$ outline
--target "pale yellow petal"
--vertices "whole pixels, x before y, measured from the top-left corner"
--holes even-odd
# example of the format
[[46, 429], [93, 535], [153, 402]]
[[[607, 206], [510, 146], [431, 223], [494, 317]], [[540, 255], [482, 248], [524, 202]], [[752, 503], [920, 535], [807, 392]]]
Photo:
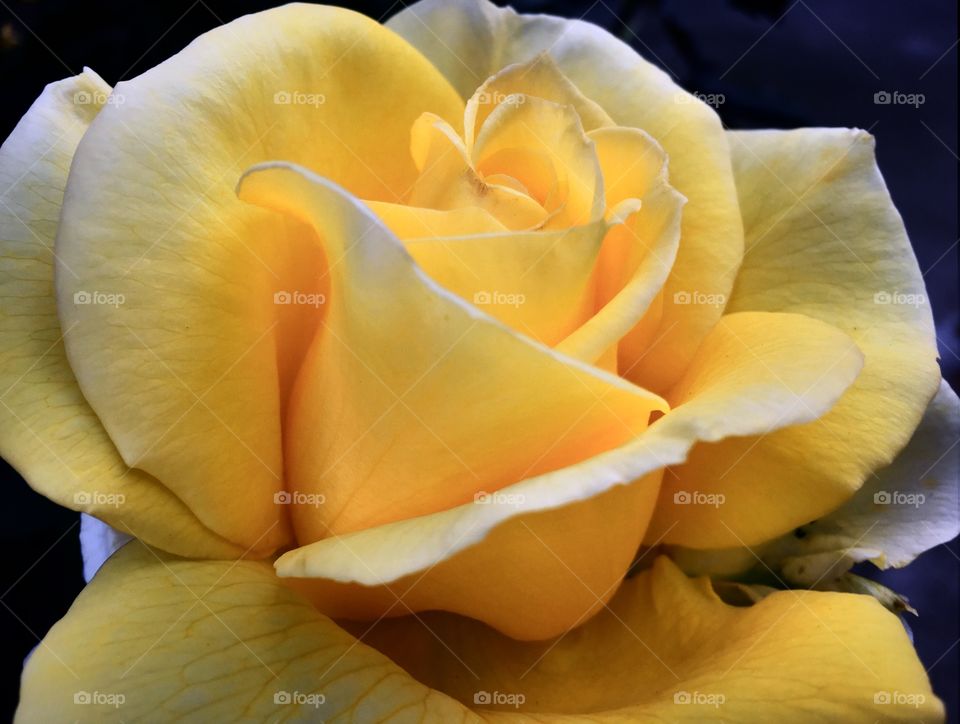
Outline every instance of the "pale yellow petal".
[[[497, 106], [484, 121], [471, 152], [474, 165], [485, 174], [503, 174], [512, 176], [533, 193], [538, 188], [549, 195], [534, 197], [550, 214], [545, 223], [546, 228], [559, 229], [585, 224], [602, 217], [605, 209], [603, 177], [593, 142], [586, 136], [581, 122], [573, 108], [530, 96], [512, 95]], [[546, 175], [542, 164], [524, 164], [530, 152], [537, 153], [547, 161]], [[546, 184], [544, 177], [555, 179], [553, 184]]]
[[420, 267], [437, 283], [511, 327], [546, 345], [555, 345], [580, 328], [592, 316], [594, 304], [594, 271], [602, 245], [616, 223], [601, 219], [585, 225], [547, 231], [513, 232], [468, 236], [458, 234], [411, 240], [405, 244], [407, 250]]
[[411, 152], [420, 173], [405, 198], [408, 205], [440, 210], [479, 209], [489, 214], [507, 228], [517, 230], [538, 228], [549, 215], [543, 206], [521, 189], [517, 189], [511, 184], [503, 185], [485, 181], [475, 167], [454, 127], [434, 114], [427, 112], [418, 117], [411, 130]]
[[[744, 312], [725, 316], [702, 345], [680, 383], [671, 391], [669, 401], [678, 409], [701, 398], [704, 385], [720, 388], [720, 380], [729, 385], [742, 375], [749, 375], [764, 388], [742, 404], [746, 415], [756, 417], [749, 409], [780, 411], [765, 427], [752, 433], [761, 441], [782, 428], [814, 421], [833, 407], [855, 380], [863, 367], [863, 356], [852, 339], [837, 328], [807, 316], [797, 314]], [[672, 468], [664, 478], [663, 493], [646, 539], [703, 548], [723, 547], [713, 541], [742, 540], [746, 546], [770, 536], [766, 532], [794, 526], [795, 519], [810, 520], [822, 504], [818, 494], [796, 483], [792, 468], [762, 469], [747, 475], [736, 475], [736, 459], [720, 466], [704, 452], [741, 440], [735, 437], [712, 445], [695, 445], [684, 465]]]
[[578, 115], [585, 131], [614, 125], [609, 115], [597, 104], [584, 96], [569, 79], [565, 77], [547, 53], [543, 53], [526, 62], [514, 64], [499, 70], [496, 74], [484, 81], [470, 97], [466, 106], [464, 122], [465, 144], [468, 149], [472, 149], [477, 129], [481, 127], [492, 111], [511, 96], [517, 94], [536, 97], [562, 105], [570, 106]]
[[[54, 239], [68, 171], [78, 142], [112, 91], [94, 72], [89, 71], [48, 86], [0, 149], [0, 452], [37, 491], [72, 509], [90, 512], [125, 532], [133, 532], [150, 543], [178, 553], [200, 557], [240, 556], [244, 549], [220, 537], [203, 525], [175, 494], [144, 472], [127, 467], [80, 391], [66, 358], [54, 293]], [[73, 271], [65, 267], [60, 273], [70, 275]]]
[[721, 601], [705, 579], [689, 580], [666, 558], [658, 558], [651, 568], [626, 581], [607, 608], [578, 630], [550, 641], [531, 643], [514, 641], [476, 622], [447, 614], [431, 613], [350, 627], [420, 680], [499, 722], [562, 720], [602, 722], [819, 722], [854, 723], [942, 721], [943, 709], [900, 621], [869, 596], [793, 591], [776, 592], [751, 607], [735, 607]]
[[730, 149], [719, 119], [713, 110], [676, 86], [666, 73], [637, 55], [629, 46], [594, 24], [544, 15], [523, 15], [482, 0], [427, 0], [406, 8], [388, 21], [388, 26], [406, 38], [437, 66], [464, 98], [469, 98], [484, 81], [508, 65], [527, 62], [546, 51], [563, 74], [588, 98], [598, 104], [617, 125], [641, 129], [657, 140], [669, 155], [671, 185], [689, 201], [683, 211], [681, 244], [673, 270], [666, 283], [661, 309], [644, 326], [657, 325], [651, 344], [642, 354], [625, 353], [620, 366], [633, 381], [662, 394], [678, 379], [700, 343], [723, 312], [723, 305], [693, 305], [674, 302], [677, 294], [696, 294], [723, 300], [729, 296], [743, 252], [743, 233], [730, 160]]
[[[667, 183], [666, 155], [657, 142], [640, 130], [624, 128], [602, 128], [588, 134], [594, 143], [603, 174], [608, 208], [630, 199], [640, 199], [640, 208], [622, 225], [614, 228], [606, 235], [595, 274], [596, 284], [595, 315], [557, 346], [559, 350], [588, 362], [597, 363], [606, 352], [611, 366], [616, 370], [618, 345], [627, 366], [649, 348], [648, 329], [658, 326], [663, 304], [650, 309], [656, 299], [662, 299], [662, 287], [674, 263], [681, 240], [681, 217], [685, 199]], [[655, 325], [639, 323], [648, 317], [655, 320]]]
[[[946, 381], [942, 381], [938, 392], [928, 407], [910, 442], [890, 465], [875, 472], [849, 501], [836, 510], [750, 552], [742, 552], [739, 570], [766, 566], [791, 584], [807, 586], [831, 582], [846, 573], [855, 564], [868, 560], [880, 568], [905, 566], [921, 553], [955, 538], [960, 531], [960, 462], [955, 450], [960, 433], [960, 402]], [[724, 558], [734, 564], [739, 548], [724, 552]], [[691, 550], [685, 557], [693, 561], [700, 552]]]
[[[401, 615], [406, 609], [395, 600], [398, 594], [413, 610], [439, 608], [471, 615], [516, 638], [531, 639], [554, 635], [579, 622], [611, 594], [625, 569], [635, 521], [643, 531], [651, 498], [656, 495], [663, 467], [681, 462], [695, 441], [761, 433], [774, 427], [807, 421], [825, 413], [850, 383], [859, 368], [859, 358], [849, 338], [828, 325], [801, 316], [754, 313], [728, 317], [695, 362], [677, 406], [624, 446], [579, 461], [505, 487], [485, 488], [495, 495], [445, 510], [321, 540], [287, 553], [276, 562], [280, 575], [326, 580], [303, 584], [321, 609], [343, 617], [350, 609], [370, 616]], [[755, 330], [781, 330], [745, 346], [732, 339], [733, 333]], [[848, 353], [827, 376], [814, 363], [824, 355], [838, 356]], [[526, 424], [505, 423], [506, 432], [513, 438], [526, 431]], [[571, 587], [571, 577], [583, 582]], [[453, 422], [437, 429], [446, 432]]]
[[16, 722], [191, 721], [223, 722], [304, 721], [480, 721], [462, 705], [416, 681], [386, 657], [358, 641], [278, 581], [268, 563], [197, 562], [156, 553], [134, 540], [112, 557], [28, 659], [22, 679]]
[[491, 215], [479, 207], [466, 207], [449, 210], [440, 210], [386, 202], [368, 201], [367, 205], [398, 238], [404, 240], [484, 234], [502, 233], [508, 230]]
[[[680, 489], [722, 491], [769, 513], [731, 518], [729, 509], [718, 511], [716, 524], [691, 526], [689, 538], [675, 538], [675, 542], [696, 547], [729, 547], [756, 544], [788, 532], [836, 509], [877, 469], [891, 462], [909, 439], [936, 389], [940, 378], [934, 332], [923, 281], [901, 221], [875, 163], [873, 139], [863, 131], [806, 129], [786, 132], [774, 131], [733, 133], [731, 138], [749, 248], [728, 308], [732, 311], [756, 310], [803, 313], [838, 327], [854, 340], [864, 356], [864, 368], [857, 381], [826, 416], [808, 425], [788, 428], [767, 436], [732, 440], [694, 450], [688, 463], [668, 479]], [[825, 370], [834, 361], [825, 355], [819, 366]], [[775, 480], [778, 493], [769, 492]]]
[[[271, 549], [286, 542], [286, 509], [273, 501], [283, 485], [281, 421], [293, 376], [323, 312], [326, 295], [325, 264], [308, 231], [239, 202], [233, 191], [238, 177], [250, 164], [279, 157], [301, 163], [336, 180], [364, 199], [392, 201], [417, 178], [415, 165], [407, 153], [411, 123], [426, 109], [457, 122], [464, 105], [447, 83], [413, 48], [369, 18], [342, 9], [312, 5], [290, 5], [242, 18], [203, 35], [175, 57], [117, 88], [124, 101], [106, 106], [81, 142], [71, 171], [57, 244], [57, 287], [69, 358], [83, 391], [127, 463], [163, 481], [211, 530], [243, 545]], [[123, 294], [123, 305], [73, 304], [75, 293]]]

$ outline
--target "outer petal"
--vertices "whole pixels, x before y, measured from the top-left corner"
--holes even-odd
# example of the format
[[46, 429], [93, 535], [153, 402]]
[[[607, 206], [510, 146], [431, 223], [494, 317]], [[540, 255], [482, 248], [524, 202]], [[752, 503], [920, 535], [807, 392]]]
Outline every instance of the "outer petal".
[[[84, 393], [126, 461], [162, 480], [213, 530], [239, 544], [269, 550], [287, 541], [284, 509], [272, 500], [282, 486], [281, 421], [284, 398], [322, 312], [324, 262], [307, 234], [278, 225], [274, 217], [238, 202], [233, 192], [237, 177], [249, 164], [278, 157], [298, 161], [341, 182], [363, 198], [392, 201], [417, 175], [407, 153], [411, 123], [426, 109], [457, 121], [464, 105], [442, 77], [413, 48], [370, 19], [342, 9], [309, 5], [289, 5], [232, 22], [197, 39], [183, 52], [119, 88], [124, 101], [105, 108], [80, 144], [70, 178], [57, 243], [59, 304], [69, 357]], [[123, 305], [74, 304], [74, 294], [123, 294]]]
[[809, 585], [830, 580], [846, 572], [855, 563], [868, 559], [881, 568], [905, 566], [922, 552], [956, 537], [960, 529], [960, 466], [956, 449], [960, 435], [960, 401], [946, 382], [942, 381], [938, 393], [930, 404], [912, 439], [890, 466], [877, 470], [846, 504], [828, 515], [802, 527], [802, 535], [788, 534], [757, 551], [766, 565], [780, 572], [784, 579], [800, 585]]
[[[761, 433], [769, 436], [795, 422], [815, 420], [833, 406], [862, 370], [863, 357], [851, 338], [836, 328], [807, 316], [781, 313], [741, 313], [725, 316], [699, 349], [684, 377], [671, 393], [670, 404], [681, 407], [688, 399], [696, 400], [699, 388], [723, 379], [727, 385], [741, 375], [756, 375], [770, 384], [770, 393], [749, 400], [761, 410], [778, 409], [782, 414]], [[684, 465], [670, 469], [647, 539], [706, 548], [712, 540], [732, 538], [747, 541], [763, 540], [767, 531], [793, 527], [796, 519], [810, 520], [822, 506], [819, 487], [797, 485], [792, 468], [764, 469], [744, 474], [724, 475], [737, 461], [720, 468], [704, 451], [713, 451], [714, 445], [695, 446]], [[812, 354], [798, 355], [801, 338], [813, 349]], [[739, 439], [719, 442], [719, 447], [738, 444]]]
[[201, 562], [184, 560], [153, 552], [134, 540], [112, 557], [26, 662], [16, 722], [186, 721], [251, 722], [274, 721], [478, 721], [461, 704], [420, 684], [384, 656], [359, 642], [278, 582], [268, 564], [248, 562]]
[[363, 643], [318, 613], [308, 602], [278, 583], [265, 564], [187, 561], [153, 553], [134, 541], [112, 558], [30, 657], [23, 675], [17, 721], [189, 720], [250, 722], [272, 720], [525, 722], [550, 717], [607, 722], [716, 721], [854, 722], [942, 720], [943, 711], [899, 621], [870, 597], [830, 593], [778, 592], [747, 609], [723, 604], [705, 580], [689, 581], [665, 557], [623, 586], [609, 608], [574, 633], [544, 643], [518, 643], [468, 619], [438, 613], [356, 627]]
[[[318, 606], [336, 616], [400, 615], [408, 609], [441, 608], [473, 616], [516, 638], [546, 638], [583, 621], [612, 594], [633, 553], [633, 536], [645, 528], [662, 467], [682, 461], [695, 441], [758, 433], [778, 426], [810, 421], [829, 409], [855, 377], [860, 361], [849, 338], [829, 325], [799, 316], [749, 313], [730, 317], [723, 324], [750, 340], [723, 348], [719, 364], [708, 354], [695, 363], [674, 408], [634, 440], [618, 448], [498, 490], [494, 496], [429, 515], [328, 538], [284, 554], [276, 564], [281, 575], [327, 580], [309, 586]], [[815, 362], [824, 356], [844, 358], [825, 376]], [[779, 330], [781, 334], [758, 338], [743, 330]], [[527, 426], [513, 425], [513, 435]]]
[[527, 61], [546, 50], [561, 70], [586, 96], [600, 105], [617, 125], [639, 128], [651, 134], [666, 150], [670, 159], [671, 185], [689, 200], [682, 217], [682, 242], [673, 271], [666, 285], [655, 344], [643, 357], [632, 356], [621, 361], [621, 371], [631, 379], [662, 394], [677, 380], [699, 344], [721, 315], [722, 306], [683, 304], [683, 293], [728, 297], [743, 253], [743, 233], [730, 164], [729, 148], [719, 120], [714, 111], [677, 87], [668, 76], [613, 36], [591, 23], [542, 15], [519, 15], [509, 8], [499, 8], [485, 0], [425, 0], [401, 11], [387, 25], [409, 40], [440, 69], [465, 99], [486, 79], [509, 64]]
[[928, 679], [899, 620], [869, 596], [788, 591], [774, 593], [752, 607], [733, 607], [722, 602], [705, 579], [689, 580], [666, 558], [659, 558], [650, 569], [625, 582], [609, 607], [576, 631], [550, 641], [535, 643], [516, 642], [477, 623], [451, 615], [428, 613], [418, 619], [383, 620], [373, 627], [359, 626], [365, 641], [388, 654], [421, 681], [466, 703], [489, 700], [489, 708], [500, 710], [497, 721], [521, 720], [546, 713], [596, 721], [687, 722], [820, 722], [935, 721], [943, 718], [943, 707], [931, 691]]
[[110, 94], [110, 88], [90, 70], [47, 87], [0, 149], [0, 394], [0, 454], [17, 468], [35, 489], [64, 506], [93, 513], [121, 530], [132, 531], [148, 542], [180, 553], [198, 556], [237, 556], [245, 550], [228, 542], [205, 527], [176, 496], [148, 474], [127, 467], [81, 393], [66, 358], [53, 290], [54, 262], [53, 244], [68, 171], [77, 143]]
[[[833, 410], [820, 421], [758, 438], [738, 440], [697, 448], [673, 481], [684, 490], [735, 490], [778, 505], [780, 515], [753, 518], [749, 526], [715, 524], [701, 527], [675, 542], [694, 547], [751, 546], [787, 532], [833, 510], [849, 498], [873, 471], [891, 462], [910, 437], [940, 382], [934, 331], [922, 279], [904, 229], [875, 164], [873, 139], [863, 131], [810, 129], [786, 132], [774, 131], [734, 133], [731, 138], [749, 248], [728, 311], [754, 310], [799, 312], [834, 325], [852, 337], [866, 358], [862, 375]], [[767, 497], [773, 479], [785, 482], [779, 495]]]

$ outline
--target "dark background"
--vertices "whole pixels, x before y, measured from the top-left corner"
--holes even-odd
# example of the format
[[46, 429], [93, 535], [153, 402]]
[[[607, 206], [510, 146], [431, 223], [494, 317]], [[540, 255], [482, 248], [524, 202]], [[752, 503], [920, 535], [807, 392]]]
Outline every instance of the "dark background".
[[[654, 0], [634, 2], [600, 1], [593, 3], [515, 1], [517, 10], [581, 17], [604, 26], [668, 72], [687, 90], [725, 95], [717, 111], [730, 128], [825, 126], [857, 126], [870, 130], [878, 139], [879, 163], [912, 239], [934, 308], [944, 372], [957, 390], [960, 359], [957, 277], [957, 6], [953, 0], [858, 0], [846, 3], [827, 0]], [[0, 110], [0, 138], [6, 137], [46, 83], [72, 75], [88, 64], [110, 83], [135, 76], [180, 50], [195, 36], [222, 23], [277, 3], [248, 0], [179, 0], [138, 4], [108, 0], [90, 4], [61, 0], [0, 0], [0, 76], [4, 85]], [[33, 493], [14, 471], [0, 461], [3, 501], [0, 525], [0, 615], [4, 672], [0, 676], [0, 716], [13, 716], [22, 660], [53, 623], [62, 616], [82, 586], [78, 516]], [[874, 576], [909, 597], [921, 616], [908, 621], [936, 692], [945, 700], [953, 723], [958, 720], [958, 575], [960, 550], [956, 542], [929, 551], [907, 569]], [[924, 93], [923, 106], [876, 105], [875, 92]], [[385, 19], [403, 7], [402, 2], [345, 3], [376, 18]]]

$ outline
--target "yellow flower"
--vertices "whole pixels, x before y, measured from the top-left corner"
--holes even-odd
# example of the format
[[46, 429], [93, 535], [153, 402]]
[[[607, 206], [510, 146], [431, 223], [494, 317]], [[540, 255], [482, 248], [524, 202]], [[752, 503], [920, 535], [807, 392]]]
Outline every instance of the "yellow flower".
[[[478, 0], [424, 1], [382, 25], [338, 8], [294, 4], [240, 19], [203, 36], [170, 60], [112, 90], [91, 70], [48, 87], [0, 150], [4, 202], [0, 212], [0, 451], [39, 492], [138, 538], [114, 555], [27, 663], [20, 720], [488, 720], [590, 716], [597, 720], [856, 721], [938, 719], [944, 714], [898, 620], [869, 596], [784, 589], [747, 608], [724, 603], [706, 579], [689, 579], [669, 557], [643, 554], [637, 575], [625, 579], [639, 551], [664, 546], [690, 568], [766, 549], [803, 562], [838, 550], [787, 546], [790, 531], [813, 520], [833, 521], [812, 539], [852, 541], [871, 477], [907, 447], [883, 478], [895, 486], [942, 458], [941, 437], [958, 428], [957, 398], [940, 379], [931, 317], [913, 252], [874, 162], [872, 137], [848, 130], [726, 132], [711, 109], [607, 33], [585, 22], [513, 13]], [[868, 557], [901, 563], [956, 532], [955, 514], [923, 511], [934, 532], [905, 544], [900, 519], [890, 514]], [[932, 496], [956, 483], [939, 468], [925, 484]]]

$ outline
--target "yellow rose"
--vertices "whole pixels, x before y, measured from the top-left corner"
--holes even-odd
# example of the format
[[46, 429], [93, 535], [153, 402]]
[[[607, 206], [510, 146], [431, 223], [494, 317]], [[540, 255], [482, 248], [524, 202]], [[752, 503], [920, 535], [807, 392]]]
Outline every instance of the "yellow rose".
[[[20, 720], [489, 720], [588, 716], [598, 720], [854, 721], [939, 719], [943, 712], [898, 620], [871, 597], [806, 590], [781, 590], [748, 607], [733, 606], [685, 570], [741, 572], [760, 558], [783, 587], [835, 583], [857, 559], [899, 564], [956, 533], [954, 463], [941, 461], [958, 424], [957, 398], [940, 379], [930, 312], [911, 247], [874, 162], [871, 136], [851, 130], [726, 132], [714, 112], [606, 32], [584, 22], [514, 13], [479, 0], [425, 1], [381, 25], [344, 9], [295, 4], [240, 19], [200, 37], [180, 54], [112, 91], [92, 70], [48, 87], [0, 150], [4, 203], [0, 211], [0, 320], [1, 452], [38, 491], [138, 539], [113, 556], [27, 663]], [[935, 505], [908, 516], [867, 496], [906, 490], [921, 478]], [[802, 546], [791, 531], [812, 521]]]

